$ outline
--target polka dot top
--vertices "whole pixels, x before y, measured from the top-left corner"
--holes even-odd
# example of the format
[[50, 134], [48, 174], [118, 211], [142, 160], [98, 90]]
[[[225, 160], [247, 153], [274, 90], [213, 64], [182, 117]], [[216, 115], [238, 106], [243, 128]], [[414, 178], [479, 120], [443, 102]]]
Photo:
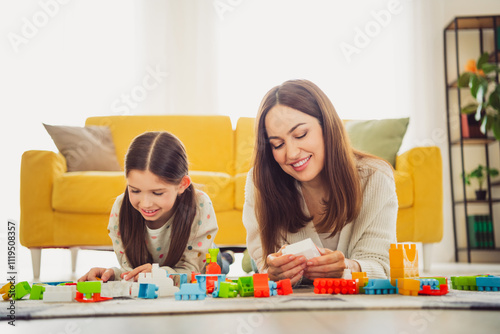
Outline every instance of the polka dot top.
[[[215, 214], [211, 201], [207, 194], [199, 190], [195, 189], [197, 201], [197, 212], [193, 221], [191, 232], [186, 248], [179, 262], [173, 267], [162, 266], [170, 273], [187, 273], [189, 278], [192, 271], [199, 272], [204, 272], [207, 250], [214, 247], [213, 242], [218, 230]], [[115, 280], [119, 280], [122, 273], [133, 269], [129, 264], [123, 247], [119, 229], [119, 214], [124, 195], [122, 193], [116, 200], [111, 211], [108, 228], [109, 234], [112, 241], [114, 250], [121, 268], [113, 268], [115, 272]], [[154, 263], [162, 263], [166, 257], [170, 245], [171, 235], [171, 226], [173, 222], [173, 215], [165, 225], [157, 229], [151, 229], [146, 226], [146, 241], [147, 248], [153, 259]]]

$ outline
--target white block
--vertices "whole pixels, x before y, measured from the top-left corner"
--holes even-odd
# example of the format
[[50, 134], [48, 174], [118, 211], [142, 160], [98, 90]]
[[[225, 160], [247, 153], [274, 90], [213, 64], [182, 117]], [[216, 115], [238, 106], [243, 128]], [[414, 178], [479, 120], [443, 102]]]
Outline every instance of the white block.
[[315, 257], [321, 256], [320, 252], [316, 246], [310, 238], [298, 242], [290, 245], [285, 246], [285, 247], [282, 251], [282, 255], [288, 255], [292, 254], [297, 256], [301, 256], [301, 255], [305, 256], [307, 260], [311, 259]]
[[75, 301], [76, 293], [76, 285], [64, 285], [62, 286], [46, 286], [43, 295], [43, 302], [71, 302]]
[[158, 297], [163, 297], [172, 296], [180, 289], [174, 285], [173, 279], [167, 276], [167, 271], [163, 269], [159, 268], [159, 264], [155, 263], [152, 266], [152, 273], [143, 273], [139, 274], [138, 281], [139, 284], [144, 283], [154, 284], [158, 286]]
[[128, 297], [131, 295], [131, 291], [132, 283], [134, 282], [122, 281], [109, 281], [107, 282], [102, 284], [101, 287], [101, 296], [104, 297]]

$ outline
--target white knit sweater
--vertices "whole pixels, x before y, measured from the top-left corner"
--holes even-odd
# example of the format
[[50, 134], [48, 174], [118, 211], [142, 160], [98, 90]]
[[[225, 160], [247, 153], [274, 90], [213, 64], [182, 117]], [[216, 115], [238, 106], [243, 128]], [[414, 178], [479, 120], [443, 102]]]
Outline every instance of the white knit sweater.
[[[389, 260], [389, 249], [391, 243], [396, 243], [396, 225], [398, 206], [393, 170], [385, 161], [371, 158], [365, 158], [357, 162], [363, 194], [363, 201], [361, 210], [356, 220], [346, 225], [340, 232], [337, 250], [341, 251], [347, 259], [356, 260], [361, 267], [361, 271], [366, 272], [369, 278], [389, 278], [390, 267]], [[263, 252], [259, 230], [254, 209], [254, 186], [252, 176], [253, 170], [249, 170], [245, 190], [245, 202], [243, 210], [243, 222], [247, 231], [247, 245], [250, 255], [255, 261], [260, 272], [265, 272], [262, 256]], [[296, 233], [288, 233], [287, 240], [290, 244], [309, 238], [319, 247], [323, 247], [322, 243], [312, 221]], [[303, 199], [304, 212], [308, 214], [307, 207]]]

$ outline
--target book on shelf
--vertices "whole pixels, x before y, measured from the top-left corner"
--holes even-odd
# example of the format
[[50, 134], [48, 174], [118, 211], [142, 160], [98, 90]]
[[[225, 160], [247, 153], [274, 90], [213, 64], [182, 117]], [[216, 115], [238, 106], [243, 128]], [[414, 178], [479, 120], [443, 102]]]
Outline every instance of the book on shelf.
[[495, 248], [495, 243], [493, 229], [493, 223], [490, 215], [469, 215], [467, 219], [467, 226], [469, 238], [469, 247], [472, 249], [490, 249]]

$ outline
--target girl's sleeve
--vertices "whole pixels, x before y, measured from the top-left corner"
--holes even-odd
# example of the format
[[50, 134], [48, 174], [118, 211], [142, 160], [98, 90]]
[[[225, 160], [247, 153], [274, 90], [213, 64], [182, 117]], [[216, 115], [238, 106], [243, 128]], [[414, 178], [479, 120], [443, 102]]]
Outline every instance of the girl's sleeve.
[[128, 263], [128, 259], [127, 259], [121, 238], [119, 228], [119, 215], [120, 209], [123, 199], [123, 194], [118, 196], [113, 205], [110, 215], [108, 227], [108, 233], [111, 239], [113, 246], [114, 251], [117, 257], [118, 262], [121, 268], [113, 267], [115, 275], [115, 280], [119, 280], [122, 273], [132, 270]]
[[187, 245], [183, 255], [175, 267], [162, 267], [170, 273], [186, 273], [188, 276], [188, 280], [190, 282], [191, 272], [203, 273], [206, 261], [206, 255], [209, 249], [214, 247], [213, 241], [218, 231], [218, 226], [212, 202], [208, 196], [203, 192], [197, 191], [197, 213], [193, 222], [191, 230], [191, 234]]
[[262, 273], [267, 272], [264, 268], [263, 252], [258, 223], [255, 212], [255, 203], [254, 192], [255, 194], [253, 179], [253, 168], [248, 172], [245, 187], [245, 200], [243, 208], [243, 223], [246, 229], [247, 235], [246, 241], [249, 254], [256, 264], [259, 272]]

